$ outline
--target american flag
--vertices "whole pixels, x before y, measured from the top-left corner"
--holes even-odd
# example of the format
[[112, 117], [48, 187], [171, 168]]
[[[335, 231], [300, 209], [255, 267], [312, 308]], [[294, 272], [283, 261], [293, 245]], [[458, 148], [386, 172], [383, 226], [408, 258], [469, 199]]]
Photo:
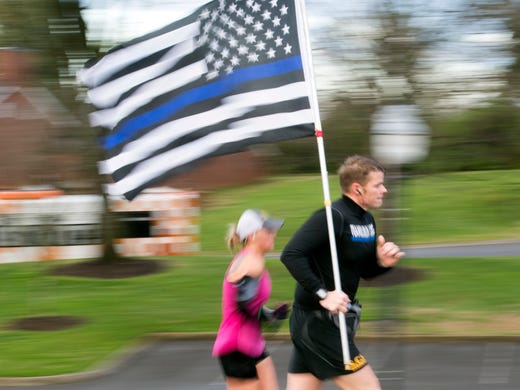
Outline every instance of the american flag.
[[309, 81], [305, 58], [307, 47], [301, 25], [301, 9], [297, 0], [216, 0], [202, 6], [190, 15], [161, 29], [117, 46], [100, 59], [86, 65], [79, 75], [80, 80], [88, 87], [88, 98], [97, 110], [90, 115], [91, 124], [106, 130], [101, 142], [108, 158], [99, 164], [101, 173], [111, 175], [113, 182], [107, 185], [107, 194], [122, 195], [131, 200], [143, 190], [175, 174], [191, 169], [196, 162], [209, 157], [242, 151], [253, 144], [268, 143], [314, 135], [314, 125], [310, 94], [314, 92]]

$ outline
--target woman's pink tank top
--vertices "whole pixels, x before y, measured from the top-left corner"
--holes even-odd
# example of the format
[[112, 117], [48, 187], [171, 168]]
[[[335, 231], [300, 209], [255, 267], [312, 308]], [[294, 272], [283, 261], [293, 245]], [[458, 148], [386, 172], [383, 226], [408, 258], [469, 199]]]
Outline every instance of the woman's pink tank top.
[[[235, 284], [228, 281], [225, 276], [223, 283], [222, 292], [222, 319], [213, 348], [212, 356], [221, 356], [236, 351], [252, 357], [256, 357], [261, 355], [265, 348], [265, 340], [262, 334], [261, 325], [260, 321], [257, 316], [250, 316], [243, 312], [239, 307], [237, 302], [238, 290]], [[248, 311], [252, 313], [258, 313], [262, 306], [269, 298], [271, 291], [271, 280], [268, 271], [265, 269], [259, 279], [259, 283], [257, 292], [255, 296], [248, 304]], [[240, 251], [235, 257], [231, 265], [239, 256], [243, 256], [244, 252]]]

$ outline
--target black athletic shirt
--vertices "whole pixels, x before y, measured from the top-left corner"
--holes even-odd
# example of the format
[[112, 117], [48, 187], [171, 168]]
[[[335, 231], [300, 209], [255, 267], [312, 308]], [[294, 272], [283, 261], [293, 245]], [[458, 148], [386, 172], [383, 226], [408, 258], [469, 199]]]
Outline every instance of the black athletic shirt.
[[[322, 308], [316, 293], [320, 288], [335, 290], [325, 207], [314, 213], [297, 231], [285, 247], [281, 256], [281, 260], [297, 282], [294, 300], [294, 306], [313, 310]], [[354, 301], [360, 278], [371, 278], [379, 275], [389, 270], [378, 265], [376, 255], [376, 228], [373, 216], [354, 202], [345, 195], [332, 203], [332, 212], [342, 290], [348, 295], [350, 299]]]

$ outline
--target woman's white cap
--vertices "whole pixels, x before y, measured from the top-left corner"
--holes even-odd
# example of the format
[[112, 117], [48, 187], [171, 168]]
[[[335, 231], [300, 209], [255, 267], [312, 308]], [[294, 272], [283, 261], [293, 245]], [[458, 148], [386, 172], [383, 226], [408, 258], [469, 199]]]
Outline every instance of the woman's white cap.
[[236, 231], [241, 241], [245, 240], [249, 235], [254, 233], [264, 228], [268, 230], [273, 232], [277, 232], [281, 228], [285, 221], [281, 219], [272, 218], [260, 210], [254, 209], [246, 209], [242, 214], [238, 222], [236, 227]]

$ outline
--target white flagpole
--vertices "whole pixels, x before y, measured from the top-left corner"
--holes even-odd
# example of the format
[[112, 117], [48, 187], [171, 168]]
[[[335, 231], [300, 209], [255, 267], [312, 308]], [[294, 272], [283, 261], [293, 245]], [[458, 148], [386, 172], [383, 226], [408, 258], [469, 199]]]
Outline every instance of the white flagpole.
[[[300, 34], [300, 46], [301, 54], [305, 76], [309, 86], [309, 94], [311, 107], [313, 112], [321, 174], [327, 223], [330, 245], [335, 289], [341, 291], [341, 283], [338, 260], [336, 243], [332, 215], [331, 206], [330, 191], [329, 187], [321, 122], [313, 69], [312, 60], [310, 39], [305, 4], [304, 0], [295, 0], [295, 5], [300, 8], [296, 12], [299, 30], [304, 36], [302, 41]], [[348, 346], [348, 340], [346, 322], [344, 313], [339, 313], [339, 325], [344, 366], [346, 370], [350, 369], [350, 354]]]

